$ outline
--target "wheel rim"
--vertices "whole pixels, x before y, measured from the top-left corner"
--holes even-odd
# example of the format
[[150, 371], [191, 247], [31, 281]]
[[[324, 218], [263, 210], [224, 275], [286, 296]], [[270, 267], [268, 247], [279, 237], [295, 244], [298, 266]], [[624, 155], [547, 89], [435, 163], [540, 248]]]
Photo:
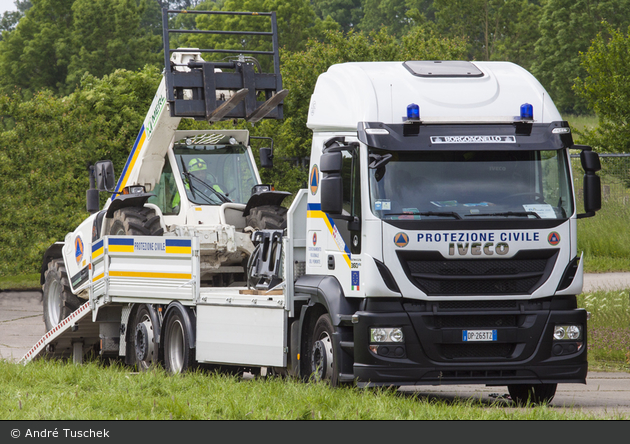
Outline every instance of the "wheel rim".
[[47, 305], [47, 310], [49, 321], [51, 322], [52, 326], [56, 326], [61, 320], [61, 294], [62, 288], [59, 282], [53, 281], [49, 286], [48, 290]]
[[328, 380], [332, 378], [333, 362], [333, 356], [332, 341], [327, 332], [321, 334], [319, 339], [313, 344], [312, 363], [312, 370], [317, 380]]
[[154, 362], [154, 355], [153, 348], [154, 338], [153, 325], [148, 314], [144, 314], [136, 327], [135, 345], [136, 357], [140, 366], [146, 369]]
[[183, 326], [179, 320], [175, 320], [171, 325], [169, 330], [168, 337], [169, 367], [173, 373], [180, 373], [183, 369], [185, 352], [184, 333]]

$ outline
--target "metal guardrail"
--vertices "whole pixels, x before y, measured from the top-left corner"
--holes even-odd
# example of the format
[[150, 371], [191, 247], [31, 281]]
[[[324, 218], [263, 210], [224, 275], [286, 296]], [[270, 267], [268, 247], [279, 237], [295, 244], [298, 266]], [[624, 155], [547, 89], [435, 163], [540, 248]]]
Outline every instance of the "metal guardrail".
[[[603, 203], [618, 203], [624, 205], [630, 205], [630, 153], [622, 153], [618, 154], [608, 153], [599, 153], [602, 170], [597, 174], [600, 176], [602, 185], [602, 199]], [[582, 201], [582, 180], [583, 172], [578, 154], [570, 155], [573, 172], [573, 177], [576, 196], [579, 205]]]

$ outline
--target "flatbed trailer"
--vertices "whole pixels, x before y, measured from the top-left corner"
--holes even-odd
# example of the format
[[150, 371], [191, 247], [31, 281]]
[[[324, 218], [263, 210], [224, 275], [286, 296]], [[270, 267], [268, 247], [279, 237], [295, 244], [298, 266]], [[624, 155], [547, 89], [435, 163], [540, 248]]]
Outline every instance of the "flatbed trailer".
[[[38, 357], [72, 358], [76, 362], [82, 362], [84, 355], [93, 352], [100, 355], [125, 357], [137, 336], [146, 337], [145, 343], [161, 343], [161, 331], [150, 332], [153, 326], [166, 325], [166, 319], [173, 310], [195, 312], [181, 323], [191, 349], [195, 350], [195, 362], [253, 367], [269, 367], [286, 368], [289, 360], [287, 338], [288, 318], [293, 315], [293, 287], [281, 284], [280, 288], [260, 289], [246, 286], [228, 287], [204, 287], [201, 281], [201, 243], [199, 237], [162, 236], [109, 236], [101, 238], [92, 244], [89, 268], [89, 300], [48, 332], [22, 357], [21, 362], [27, 363]], [[289, 210], [290, 236], [282, 237], [282, 269], [292, 274], [294, 268], [288, 266], [287, 261], [304, 262], [304, 234], [300, 227], [300, 214], [296, 219], [296, 212], [305, 212], [304, 191]], [[156, 322], [134, 324], [130, 316], [138, 306], [157, 307], [156, 314], [161, 319]], [[138, 330], [131, 335], [127, 330], [133, 326]]]

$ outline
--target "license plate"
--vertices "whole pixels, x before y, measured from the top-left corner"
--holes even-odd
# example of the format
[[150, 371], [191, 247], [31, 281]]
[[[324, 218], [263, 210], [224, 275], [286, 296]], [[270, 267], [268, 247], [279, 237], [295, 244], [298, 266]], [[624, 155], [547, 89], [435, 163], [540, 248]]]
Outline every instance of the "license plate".
[[462, 338], [464, 342], [492, 341], [497, 341], [497, 330], [463, 330]]

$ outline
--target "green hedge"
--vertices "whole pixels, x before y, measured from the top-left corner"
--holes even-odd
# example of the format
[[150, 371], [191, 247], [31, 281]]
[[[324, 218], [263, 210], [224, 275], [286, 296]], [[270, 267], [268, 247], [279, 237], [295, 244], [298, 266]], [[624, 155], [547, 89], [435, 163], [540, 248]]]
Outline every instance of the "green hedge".
[[85, 74], [79, 89], [68, 97], [56, 97], [47, 91], [39, 93], [29, 100], [21, 100], [19, 91], [12, 95], [0, 95], [0, 114], [4, 131], [0, 132], [0, 189], [2, 193], [0, 204], [0, 276], [38, 272], [43, 252], [53, 243], [61, 240], [87, 217], [85, 197], [89, 184], [87, 164], [102, 159], [111, 159], [120, 173], [162, 76], [155, 67], [147, 67], [137, 72], [119, 70], [101, 79]]

